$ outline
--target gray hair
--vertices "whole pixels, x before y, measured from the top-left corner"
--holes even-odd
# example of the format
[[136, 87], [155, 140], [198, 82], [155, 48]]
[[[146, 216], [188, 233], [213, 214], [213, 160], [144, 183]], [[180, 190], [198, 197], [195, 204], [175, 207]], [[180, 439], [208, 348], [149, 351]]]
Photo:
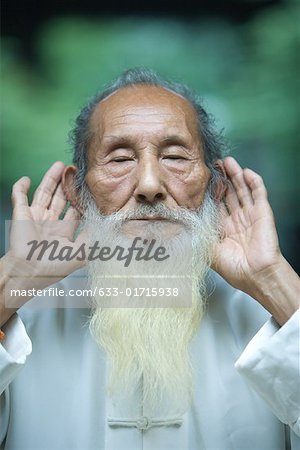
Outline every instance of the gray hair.
[[82, 193], [82, 189], [87, 187], [85, 181], [88, 165], [88, 149], [92, 138], [92, 134], [90, 130], [90, 119], [98, 103], [106, 98], [113, 93], [120, 89], [131, 86], [144, 85], [148, 85], [162, 87], [182, 96], [193, 106], [198, 117], [199, 135], [203, 146], [205, 161], [212, 172], [213, 180], [217, 174], [213, 166], [216, 160], [222, 158], [224, 145], [224, 140], [221, 132], [217, 132], [214, 127], [214, 121], [211, 115], [206, 112], [203, 107], [201, 101], [193, 91], [184, 84], [166, 80], [162, 78], [152, 70], [147, 68], [133, 68], [124, 72], [113, 82], [106, 86], [104, 90], [95, 94], [81, 110], [75, 122], [75, 125], [70, 134], [70, 139], [73, 149], [73, 163], [78, 169], [75, 179], [75, 187], [79, 194]]

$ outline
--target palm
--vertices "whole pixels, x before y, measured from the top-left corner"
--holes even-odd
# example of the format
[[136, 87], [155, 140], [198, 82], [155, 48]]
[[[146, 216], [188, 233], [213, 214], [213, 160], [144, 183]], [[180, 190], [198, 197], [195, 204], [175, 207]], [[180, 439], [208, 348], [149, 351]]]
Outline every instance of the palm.
[[223, 215], [223, 237], [216, 250], [216, 256], [213, 267], [233, 286], [243, 290], [249, 291], [249, 285], [257, 274], [262, 272], [276, 263], [279, 252], [278, 240], [272, 211], [268, 202], [265, 188], [261, 178], [256, 174], [248, 169], [242, 170], [233, 158], [225, 158], [224, 166], [230, 182], [225, 198], [225, 203], [221, 206]]
[[[12, 198], [13, 200], [13, 217], [10, 240], [10, 255], [16, 258], [20, 261], [25, 260], [30, 248], [28, 245], [31, 241], [36, 241], [40, 242], [44, 240], [50, 242], [58, 239], [60, 246], [73, 244], [74, 250], [81, 244], [82, 240], [80, 235], [73, 243], [73, 238], [77, 225], [78, 213], [73, 207], [69, 208], [63, 220], [59, 220], [60, 214], [64, 211], [67, 201], [61, 185], [61, 179], [64, 168], [63, 163], [57, 162], [46, 173], [40, 185], [34, 194], [33, 200], [31, 205], [29, 205], [27, 195], [31, 181], [26, 177], [21, 178], [14, 186]], [[62, 263], [52, 263], [45, 258], [39, 265], [39, 270], [43, 272], [39, 275], [64, 276], [71, 272], [77, 268], [76, 261], [64, 268]], [[31, 260], [32, 265], [38, 262]]]

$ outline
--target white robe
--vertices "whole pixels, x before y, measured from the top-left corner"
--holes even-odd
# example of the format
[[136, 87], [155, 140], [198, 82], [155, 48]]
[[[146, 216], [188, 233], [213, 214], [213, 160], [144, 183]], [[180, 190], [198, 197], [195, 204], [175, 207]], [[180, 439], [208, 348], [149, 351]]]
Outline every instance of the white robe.
[[[0, 348], [0, 388], [2, 392], [0, 406], [0, 442], [5, 450], [185, 450], [276, 450], [300, 448], [299, 311], [281, 329], [258, 303], [243, 293], [232, 288], [215, 274], [216, 286], [210, 297], [207, 311], [191, 347], [195, 372], [193, 404], [183, 417], [146, 417], [141, 410], [138, 392], [126, 405], [113, 402], [106, 393], [107, 368], [105, 354], [92, 340], [87, 326], [89, 309], [72, 308], [76, 298], [35, 298], [19, 310], [5, 326], [6, 338]], [[77, 283], [72, 276], [57, 284], [65, 290]], [[78, 286], [83, 287], [79, 277]]]

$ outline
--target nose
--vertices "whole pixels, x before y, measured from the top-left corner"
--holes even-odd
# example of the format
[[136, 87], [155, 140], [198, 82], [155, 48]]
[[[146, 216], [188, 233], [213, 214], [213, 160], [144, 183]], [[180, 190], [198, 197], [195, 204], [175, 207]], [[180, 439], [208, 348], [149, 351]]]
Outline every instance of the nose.
[[134, 194], [135, 198], [138, 203], [154, 203], [158, 201], [163, 201], [166, 197], [166, 190], [163, 183], [159, 169], [158, 162], [156, 158], [153, 160], [140, 162], [140, 166], [138, 170], [138, 176], [136, 188]]

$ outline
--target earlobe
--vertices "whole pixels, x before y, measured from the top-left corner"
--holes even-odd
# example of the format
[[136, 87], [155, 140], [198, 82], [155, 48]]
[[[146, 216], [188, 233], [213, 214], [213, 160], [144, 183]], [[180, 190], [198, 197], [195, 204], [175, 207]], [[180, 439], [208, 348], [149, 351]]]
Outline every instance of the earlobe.
[[217, 203], [221, 202], [226, 192], [228, 183], [227, 181], [227, 177], [223, 162], [222, 160], [217, 160], [214, 164], [212, 171], [212, 193], [214, 198]]
[[76, 208], [82, 215], [82, 209], [80, 205], [78, 193], [76, 192], [74, 180], [77, 172], [77, 167], [73, 165], [68, 165], [64, 170], [62, 177], [62, 186], [66, 197], [73, 207]]

